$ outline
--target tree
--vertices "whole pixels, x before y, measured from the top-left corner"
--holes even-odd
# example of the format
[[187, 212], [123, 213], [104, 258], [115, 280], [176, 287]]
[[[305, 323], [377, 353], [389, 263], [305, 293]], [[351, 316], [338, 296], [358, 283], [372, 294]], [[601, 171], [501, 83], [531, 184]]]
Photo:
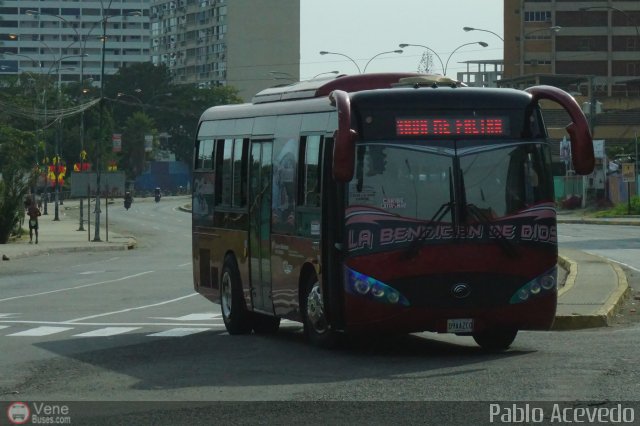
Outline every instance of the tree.
[[166, 148], [175, 153], [176, 159], [191, 165], [193, 153], [193, 147], [199, 118], [206, 109], [214, 106], [221, 105], [242, 103], [236, 88], [229, 86], [222, 86], [204, 89], [200, 89], [192, 85], [181, 85], [179, 86], [171, 86], [170, 92], [173, 96], [157, 98], [157, 104], [148, 105], [147, 110], [157, 123], [159, 132], [165, 132], [170, 135]]
[[144, 172], [146, 159], [145, 142], [145, 135], [152, 134], [155, 132], [155, 125], [153, 120], [143, 112], [136, 112], [126, 121], [122, 138], [122, 154], [120, 160], [120, 166], [126, 173], [127, 179], [134, 179]]
[[2, 176], [0, 180], [0, 244], [5, 244], [24, 216], [23, 200], [36, 176], [34, 169], [30, 167], [32, 156], [31, 149], [37, 144], [33, 133], [20, 131], [9, 126], [0, 124], [0, 172]]

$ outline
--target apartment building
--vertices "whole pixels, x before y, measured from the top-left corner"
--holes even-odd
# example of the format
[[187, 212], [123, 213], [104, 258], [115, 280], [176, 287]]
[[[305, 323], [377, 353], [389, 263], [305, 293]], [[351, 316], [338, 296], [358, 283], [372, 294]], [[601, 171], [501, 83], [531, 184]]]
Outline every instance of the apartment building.
[[634, 80], [640, 79], [640, 0], [594, 0], [586, 1], [564, 0], [505, 0], [504, 7], [505, 60], [504, 69], [504, 78], [509, 79], [536, 74], [549, 74], [582, 76], [585, 80], [578, 84], [586, 95], [586, 87], [591, 84], [596, 96], [624, 96], [631, 93], [638, 94], [638, 84]]
[[57, 76], [62, 83], [82, 80], [87, 84], [99, 86], [102, 73], [102, 41], [105, 33], [104, 56], [104, 75], [111, 75], [130, 64], [150, 61], [155, 64], [166, 64], [175, 84], [193, 84], [203, 87], [222, 85], [232, 85], [238, 88], [243, 99], [249, 101], [256, 92], [275, 84], [273, 72], [297, 79], [299, 75], [300, 33], [300, 0], [46, 0], [0, 0], [0, 74], [39, 73]]
[[152, 0], [150, 9], [151, 31], [151, 61], [156, 64], [165, 63], [169, 69], [175, 84], [196, 84], [201, 87], [231, 85], [240, 89], [240, 96], [248, 102], [257, 91], [274, 85], [273, 72], [299, 78], [300, 32], [300, 0]]
[[49, 0], [45, 1], [29, 0], [0, 0], [0, 74], [18, 74], [22, 73], [47, 74], [58, 77], [61, 82], [79, 82], [81, 76], [84, 83], [99, 86], [102, 73], [103, 39], [104, 43], [104, 75], [115, 74], [120, 68], [133, 63], [148, 62], [150, 57], [149, 0]]
[[[595, 141], [599, 140], [596, 152], [596, 169], [589, 179], [589, 191], [595, 191], [595, 198], [608, 197], [612, 200], [620, 201], [611, 195], [617, 191], [611, 177], [606, 177], [607, 161], [617, 157], [634, 158], [637, 147], [637, 136], [640, 131], [640, 0], [504, 0], [504, 78], [499, 82], [499, 86], [523, 88], [536, 84], [548, 84], [560, 87], [572, 94], [587, 115]], [[571, 120], [565, 112], [555, 108], [554, 103], [544, 103], [543, 114], [551, 137], [560, 140], [566, 134], [565, 127]], [[551, 148], [558, 159], [559, 145], [554, 144]], [[563, 169], [571, 166], [567, 163]]]

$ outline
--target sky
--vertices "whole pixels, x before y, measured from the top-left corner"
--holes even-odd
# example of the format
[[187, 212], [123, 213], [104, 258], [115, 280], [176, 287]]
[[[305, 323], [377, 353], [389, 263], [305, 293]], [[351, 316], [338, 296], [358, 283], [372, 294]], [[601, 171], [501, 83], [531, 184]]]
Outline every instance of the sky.
[[[350, 0], [301, 0], [301, 37], [300, 80], [306, 80], [318, 74], [336, 70], [346, 74], [357, 74], [358, 70], [352, 61], [340, 55], [320, 55], [319, 51], [329, 51], [343, 54], [353, 59], [362, 71], [371, 58], [365, 72], [388, 72], [393, 71], [416, 72], [425, 48], [405, 47], [403, 54], [391, 53], [373, 57], [379, 53], [396, 50], [400, 43], [424, 45], [435, 51], [444, 64], [448, 58], [447, 76], [456, 77], [456, 72], [466, 70], [466, 65], [457, 62], [472, 60], [503, 59], [503, 41], [489, 32], [474, 31], [466, 32], [461, 29], [466, 26], [492, 31], [503, 37], [503, 0]], [[452, 54], [461, 44], [485, 41], [489, 45], [484, 48], [477, 44], [462, 47]], [[433, 72], [442, 73], [440, 62], [434, 54]]]

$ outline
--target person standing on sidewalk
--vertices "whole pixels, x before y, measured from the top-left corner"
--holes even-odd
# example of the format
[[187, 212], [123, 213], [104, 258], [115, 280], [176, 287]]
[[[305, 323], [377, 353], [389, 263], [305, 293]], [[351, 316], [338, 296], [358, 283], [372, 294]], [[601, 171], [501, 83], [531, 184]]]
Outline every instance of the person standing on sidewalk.
[[27, 214], [29, 217], [30, 244], [33, 243], [33, 234], [35, 229], [35, 243], [38, 244], [38, 232], [39, 226], [38, 221], [38, 217], [41, 216], [41, 212], [37, 206], [36, 203], [30, 200], [29, 205], [27, 209]]

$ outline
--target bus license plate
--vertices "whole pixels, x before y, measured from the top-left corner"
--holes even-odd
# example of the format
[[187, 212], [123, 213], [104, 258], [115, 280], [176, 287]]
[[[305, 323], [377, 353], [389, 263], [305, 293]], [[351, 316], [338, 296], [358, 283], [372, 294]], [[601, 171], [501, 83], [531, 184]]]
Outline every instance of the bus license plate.
[[447, 319], [447, 333], [473, 332], [474, 320], [469, 318], [465, 318], [461, 319]]

